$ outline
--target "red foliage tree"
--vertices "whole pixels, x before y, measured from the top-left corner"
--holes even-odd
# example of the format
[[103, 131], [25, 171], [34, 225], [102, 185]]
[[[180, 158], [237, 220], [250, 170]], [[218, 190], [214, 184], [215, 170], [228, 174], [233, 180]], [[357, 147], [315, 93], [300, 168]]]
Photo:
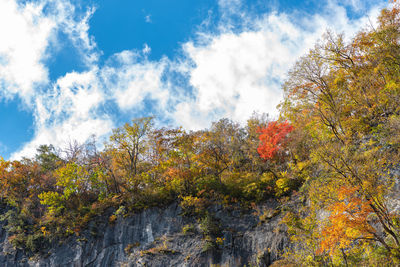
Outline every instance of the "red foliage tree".
[[258, 129], [260, 143], [257, 149], [260, 156], [264, 159], [270, 159], [274, 158], [277, 153], [282, 147], [285, 141], [288, 134], [293, 131], [293, 127], [287, 121], [280, 123], [276, 121], [270, 123], [265, 127]]

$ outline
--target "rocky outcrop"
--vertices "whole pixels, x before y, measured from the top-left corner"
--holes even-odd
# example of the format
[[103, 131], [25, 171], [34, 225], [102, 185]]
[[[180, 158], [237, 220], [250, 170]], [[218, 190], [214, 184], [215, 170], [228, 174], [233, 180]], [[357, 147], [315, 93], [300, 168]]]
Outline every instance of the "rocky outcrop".
[[109, 224], [109, 216], [102, 216], [92, 221], [79, 237], [73, 237], [54, 247], [45, 255], [29, 259], [22, 251], [14, 250], [8, 242], [8, 234], [2, 227], [0, 235], [0, 266], [108, 266], [245, 266], [267, 266], [277, 259], [279, 255], [288, 242], [285, 232], [279, 229], [281, 216], [278, 212], [276, 203], [270, 202], [251, 210], [242, 211], [240, 207], [232, 208], [227, 208], [217, 205], [210, 208], [209, 212], [218, 228], [218, 238], [211, 242], [205, 238], [203, 226], [193, 217], [183, 215], [181, 207], [176, 203], [164, 208], [151, 208], [137, 214], [127, 217], [119, 216], [113, 224]]

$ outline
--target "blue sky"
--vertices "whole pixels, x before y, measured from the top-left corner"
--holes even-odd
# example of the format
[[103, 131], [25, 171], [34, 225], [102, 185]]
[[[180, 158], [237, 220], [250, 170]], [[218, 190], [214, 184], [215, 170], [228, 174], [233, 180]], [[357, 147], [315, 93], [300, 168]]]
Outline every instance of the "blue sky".
[[254, 111], [277, 116], [276, 106], [282, 99], [281, 85], [288, 71], [298, 58], [308, 51], [327, 29], [351, 36], [363, 27], [375, 21], [380, 9], [387, 5], [387, 1], [335, 0], [322, 1], [312, 0], [299, 1], [257, 0], [149, 0], [143, 1], [121, 0], [38, 0], [34, 1], [0, 0], [0, 90], [0, 155], [7, 159], [34, 155], [36, 147], [41, 144], [53, 144], [63, 148], [71, 141], [85, 142], [93, 134], [100, 140], [105, 140], [112, 129], [133, 118], [151, 115], [157, 117], [157, 125], [182, 126], [187, 129], [201, 129], [209, 126], [211, 122], [225, 117], [244, 123]]

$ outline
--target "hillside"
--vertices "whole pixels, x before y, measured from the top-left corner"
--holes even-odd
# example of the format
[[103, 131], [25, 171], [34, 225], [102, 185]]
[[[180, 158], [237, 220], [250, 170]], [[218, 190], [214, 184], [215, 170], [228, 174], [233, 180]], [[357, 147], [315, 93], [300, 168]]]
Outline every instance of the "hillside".
[[255, 114], [243, 125], [224, 118], [201, 131], [187, 131], [181, 128], [156, 128], [151, 117], [135, 119], [116, 129], [100, 151], [95, 140], [82, 144], [71, 142], [67, 148], [56, 148], [50, 145], [39, 146], [35, 157], [14, 161], [0, 160], [2, 241], [0, 261], [6, 266], [25, 265], [55, 266], [64, 264], [72, 266], [116, 266], [120, 264], [131, 266], [202, 266], [216, 264], [231, 266], [257, 265], [294, 266], [397, 266], [400, 262], [399, 166], [400, 152], [400, 10], [396, 3], [389, 9], [382, 10], [377, 27], [368, 27], [349, 40], [339, 34], [327, 32], [319, 43], [296, 63], [283, 87], [286, 96], [280, 106], [280, 118], [274, 122], [265, 115]]

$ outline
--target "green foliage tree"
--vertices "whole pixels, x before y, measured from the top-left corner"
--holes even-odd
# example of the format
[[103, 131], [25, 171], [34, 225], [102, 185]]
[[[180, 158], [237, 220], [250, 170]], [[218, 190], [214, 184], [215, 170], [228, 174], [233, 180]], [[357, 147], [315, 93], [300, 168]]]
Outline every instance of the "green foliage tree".
[[35, 158], [39, 165], [42, 167], [43, 171], [52, 171], [56, 169], [58, 167], [61, 160], [53, 145], [40, 145], [37, 149], [37, 153], [35, 156]]

